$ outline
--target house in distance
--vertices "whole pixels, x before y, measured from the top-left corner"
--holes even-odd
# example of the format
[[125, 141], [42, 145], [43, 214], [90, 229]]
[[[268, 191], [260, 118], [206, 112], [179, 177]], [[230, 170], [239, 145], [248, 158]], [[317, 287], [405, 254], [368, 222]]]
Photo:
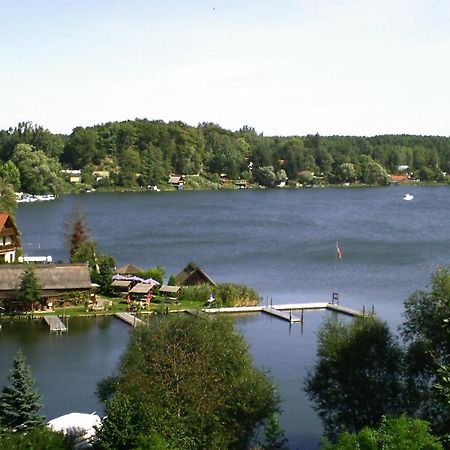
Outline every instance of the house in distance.
[[209, 284], [216, 287], [216, 284], [211, 277], [207, 275], [205, 271], [200, 268], [195, 262], [191, 261], [176, 277], [176, 286], [184, 286], [205, 284]]
[[11, 215], [2, 211], [0, 214], [0, 258], [2, 262], [11, 263], [15, 262], [16, 258], [16, 251], [21, 245], [19, 237], [19, 232], [17, 228]]

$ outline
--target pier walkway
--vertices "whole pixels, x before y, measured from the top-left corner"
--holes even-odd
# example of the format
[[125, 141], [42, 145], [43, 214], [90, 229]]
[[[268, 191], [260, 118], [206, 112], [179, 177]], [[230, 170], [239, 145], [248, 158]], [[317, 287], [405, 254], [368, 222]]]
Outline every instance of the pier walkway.
[[51, 315], [49, 316], [45, 316], [43, 317], [45, 321], [49, 326], [50, 332], [64, 332], [68, 331], [66, 326], [57, 315]]
[[134, 327], [138, 325], [146, 325], [146, 323], [142, 320], [131, 314], [127, 312], [118, 312], [114, 314], [114, 316], [122, 320], [128, 324]]
[[266, 313], [279, 318], [291, 322], [289, 323], [303, 322], [303, 309], [302, 312], [302, 316], [300, 317], [297, 316], [292, 314], [292, 309], [287, 312], [278, 310], [272, 307], [263, 307], [262, 312]]
[[[324, 302], [316, 302], [314, 303], [300, 303], [284, 304], [265, 306], [262, 305], [246, 307], [234, 307], [212, 308], [205, 308], [201, 310], [206, 313], [233, 313], [256, 312], [267, 312], [278, 317], [286, 319], [286, 317], [281, 317], [278, 313], [285, 311], [291, 311], [299, 310], [303, 311], [312, 310], [329, 310], [353, 316], [360, 316], [364, 315], [364, 312], [351, 308]], [[283, 313], [289, 317], [290, 313]], [[295, 320], [300, 322], [302, 320]]]

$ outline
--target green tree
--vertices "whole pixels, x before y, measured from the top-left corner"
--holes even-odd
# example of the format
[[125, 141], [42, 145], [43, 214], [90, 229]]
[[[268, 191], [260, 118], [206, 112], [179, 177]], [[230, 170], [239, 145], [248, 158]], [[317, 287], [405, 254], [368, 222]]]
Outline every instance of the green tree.
[[8, 378], [11, 384], [4, 387], [0, 396], [0, 424], [4, 429], [13, 431], [18, 430], [27, 430], [43, 423], [44, 418], [38, 414], [41, 407], [40, 401], [41, 397], [39, 393], [34, 389], [34, 381], [32, 377], [31, 370], [26, 364], [22, 353], [19, 349], [13, 361], [13, 367]]
[[122, 154], [120, 162], [121, 167], [120, 178], [122, 185], [128, 187], [132, 187], [136, 186], [137, 177], [137, 173], [141, 170], [140, 158], [139, 154], [137, 150], [129, 146]]
[[182, 450], [216, 448], [245, 449], [259, 425], [269, 418], [276, 409], [278, 402], [274, 387], [266, 375], [254, 367], [243, 337], [236, 333], [230, 320], [223, 317], [211, 318], [207, 317], [175, 315], [160, 321], [155, 327], [138, 327], [134, 332], [128, 347], [120, 363], [117, 375], [100, 384], [99, 393], [104, 398], [113, 393], [106, 405], [107, 420], [98, 434], [96, 446], [101, 449], [114, 448], [118, 449], [133, 448], [139, 435], [151, 436], [156, 434], [169, 444], [169, 448]]
[[375, 426], [382, 417], [387, 414], [395, 415], [403, 410], [402, 365], [402, 350], [392, 335], [387, 324], [374, 317], [364, 316], [346, 325], [339, 322], [328, 322], [319, 330], [318, 345], [318, 360], [312, 372], [308, 374], [305, 382], [306, 390], [322, 420], [327, 436], [334, 437], [342, 431], [357, 432], [365, 426]]
[[164, 280], [165, 272], [165, 268], [162, 266], [156, 266], [150, 268], [143, 272], [138, 275], [142, 277], [143, 278], [152, 278], [157, 281], [162, 285]]
[[253, 172], [254, 176], [256, 182], [261, 185], [267, 187], [275, 187], [277, 179], [273, 166], [264, 166], [256, 168]]
[[0, 180], [0, 212], [7, 212], [12, 215], [17, 207], [16, 197], [13, 186], [1, 179]]
[[64, 163], [69, 167], [76, 169], [81, 169], [90, 164], [98, 164], [101, 160], [102, 155], [97, 148], [98, 135], [96, 130], [89, 128], [87, 129], [80, 127], [74, 129], [65, 146], [62, 157]]
[[5, 164], [0, 164], [0, 179], [3, 179], [7, 183], [11, 185], [15, 190], [19, 189], [21, 185], [20, 180], [20, 172], [16, 165], [12, 161], [8, 160]]
[[263, 450], [287, 450], [287, 440], [284, 436], [284, 432], [281, 428], [279, 422], [277, 413], [273, 413], [269, 419], [265, 429], [265, 443], [263, 446]]
[[351, 163], [341, 163], [337, 168], [335, 174], [336, 181], [340, 183], [345, 183], [345, 182], [349, 183], [355, 181], [357, 177], [356, 170], [353, 164]]
[[327, 442], [323, 445], [322, 450], [396, 450], [444, 450], [437, 437], [431, 435], [428, 422], [417, 419], [411, 419], [404, 416], [397, 418], [383, 418], [380, 426], [373, 428], [365, 427], [356, 434], [351, 434], [347, 432], [342, 433], [335, 444]]
[[409, 377], [410, 398], [416, 402], [416, 407], [419, 415], [431, 422], [435, 433], [444, 434], [450, 434], [450, 405], [433, 387], [439, 380], [439, 368], [450, 366], [450, 342], [448, 328], [443, 325], [448, 318], [450, 309], [450, 272], [445, 268], [439, 268], [432, 276], [431, 291], [417, 291], [404, 302], [404, 314], [405, 318], [402, 329], [402, 334], [408, 347], [406, 360]]
[[41, 286], [38, 281], [32, 264], [31, 264], [26, 267], [21, 276], [20, 283], [16, 292], [16, 298], [20, 301], [25, 304], [27, 309], [33, 309], [36, 302], [40, 302], [42, 298]]
[[25, 144], [18, 144], [14, 150], [12, 160], [18, 168], [20, 172], [20, 180], [21, 188], [25, 191], [32, 194], [51, 193], [56, 194], [60, 192], [62, 180], [59, 176], [60, 172], [60, 165], [58, 161], [46, 155], [43, 151], [34, 149], [31, 145]]
[[115, 265], [116, 265], [114, 258], [108, 255], [98, 255], [97, 260], [97, 265], [98, 271], [95, 271], [95, 276], [91, 279], [100, 286], [99, 289], [100, 293], [107, 295], [112, 295], [112, 285]]

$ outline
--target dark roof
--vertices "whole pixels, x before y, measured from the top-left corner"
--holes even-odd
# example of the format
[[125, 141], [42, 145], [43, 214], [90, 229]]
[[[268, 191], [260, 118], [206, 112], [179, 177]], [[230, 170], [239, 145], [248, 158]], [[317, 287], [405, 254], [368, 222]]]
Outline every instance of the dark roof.
[[[32, 266], [35, 272], [37, 279], [43, 290], [63, 290], [86, 289], [91, 289], [91, 281], [88, 266], [85, 264], [36, 264]], [[20, 284], [22, 275], [24, 271], [30, 265], [22, 264], [6, 264], [0, 266], [0, 291], [8, 291], [15, 290]]]
[[189, 284], [189, 279], [196, 274], [203, 278], [205, 283], [208, 283], [215, 286], [216, 284], [212, 279], [212, 278], [207, 275], [205, 271], [198, 266], [195, 262], [191, 261], [176, 277], [177, 286], [178, 285], [182, 286], [183, 285]]
[[129, 288], [132, 283], [132, 281], [124, 280], [114, 280], [111, 285], [112, 287], [123, 288]]
[[141, 268], [133, 264], [129, 263], [115, 270], [117, 274], [128, 275], [136, 275], [145, 271]]

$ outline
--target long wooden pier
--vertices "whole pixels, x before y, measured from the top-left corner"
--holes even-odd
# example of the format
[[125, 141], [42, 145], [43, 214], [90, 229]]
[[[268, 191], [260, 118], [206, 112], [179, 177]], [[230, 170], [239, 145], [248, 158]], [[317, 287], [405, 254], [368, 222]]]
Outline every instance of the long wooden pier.
[[128, 324], [134, 327], [138, 326], [139, 325], [146, 325], [146, 323], [142, 320], [131, 314], [127, 312], [118, 312], [114, 314], [114, 316], [122, 320]]
[[43, 317], [45, 321], [49, 326], [50, 330], [50, 332], [64, 332], [68, 331], [66, 326], [57, 315], [51, 315], [49, 316], [45, 316]]
[[[282, 317], [280, 313], [286, 311], [295, 311], [302, 310], [300, 311], [315, 310], [329, 310], [357, 317], [364, 315], [364, 312], [351, 308], [324, 302], [316, 302], [314, 303], [302, 303], [282, 304], [266, 306], [261, 305], [246, 307], [234, 307], [212, 308], [205, 308], [201, 310], [206, 313], [233, 313], [256, 312], [266, 312], [289, 321], [286, 317], [290, 317], [290, 313]], [[299, 323], [302, 320], [298, 320]]]

